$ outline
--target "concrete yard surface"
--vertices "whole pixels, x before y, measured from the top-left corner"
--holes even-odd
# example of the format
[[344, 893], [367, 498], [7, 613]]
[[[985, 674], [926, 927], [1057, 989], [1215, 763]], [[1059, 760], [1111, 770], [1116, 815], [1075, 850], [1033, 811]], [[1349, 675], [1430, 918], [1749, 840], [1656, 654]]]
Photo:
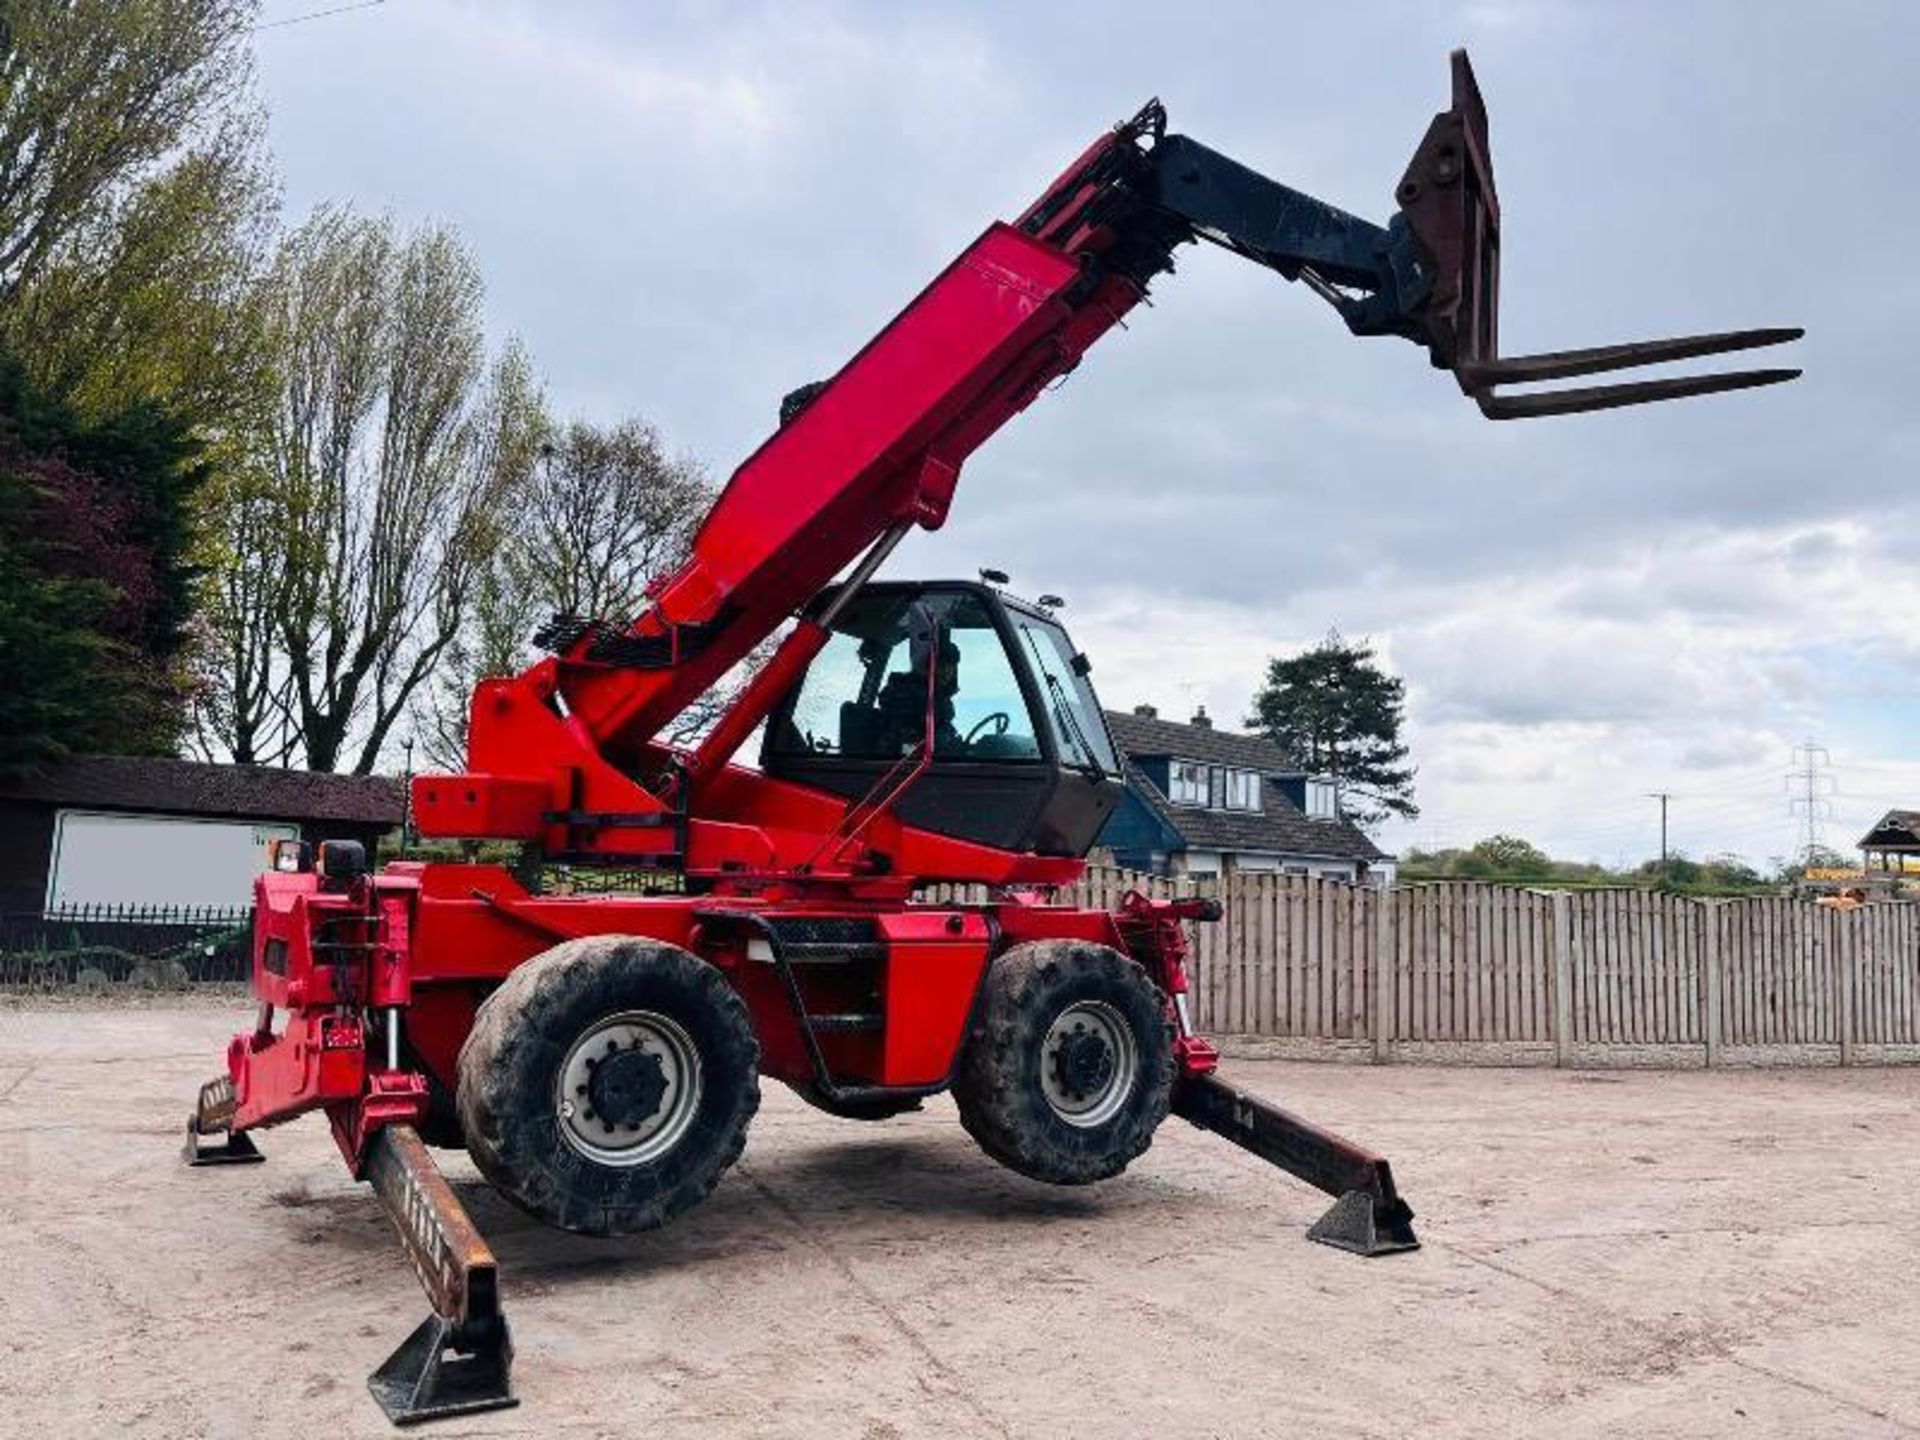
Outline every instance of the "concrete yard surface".
[[[1671, 1072], [1386, 1068], [1240, 1060], [1229, 1077], [1387, 1154], [1418, 1217], [1421, 1252], [1366, 1261], [1303, 1241], [1325, 1198], [1176, 1119], [1124, 1177], [1089, 1190], [1053, 1190], [1001, 1171], [974, 1149], [945, 1097], [885, 1125], [834, 1121], [770, 1083], [745, 1156], [708, 1203], [667, 1231], [604, 1243], [547, 1232], [486, 1189], [462, 1155], [444, 1155], [445, 1168], [499, 1255], [521, 1407], [426, 1428], [430, 1435], [942, 1437], [1484, 1436], [1920, 1437], [1920, 1070]], [[0, 1349], [0, 1434], [347, 1437], [390, 1434], [364, 1378], [427, 1312], [418, 1286], [372, 1194], [350, 1181], [318, 1116], [260, 1136], [266, 1165], [190, 1171], [178, 1163], [182, 1124], [198, 1083], [218, 1072], [227, 1035], [248, 1021], [243, 999], [198, 997], [140, 1005], [0, 1002]]]

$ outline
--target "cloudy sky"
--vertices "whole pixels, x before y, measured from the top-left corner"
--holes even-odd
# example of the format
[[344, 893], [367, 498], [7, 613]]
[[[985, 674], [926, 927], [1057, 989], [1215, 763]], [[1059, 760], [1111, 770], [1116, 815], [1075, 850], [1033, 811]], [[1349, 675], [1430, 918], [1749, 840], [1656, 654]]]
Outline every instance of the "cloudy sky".
[[[1675, 845], [1766, 860], [1796, 845], [1785, 780], [1793, 745], [1811, 736], [1829, 751], [1836, 792], [1826, 838], [1847, 845], [1888, 804], [1920, 805], [1920, 336], [1920, 192], [1910, 175], [1919, 119], [1920, 12], [1905, 4], [1606, 3], [1090, 5], [387, 2], [258, 35], [261, 76], [291, 219], [325, 198], [459, 226], [485, 268], [493, 325], [529, 344], [560, 408], [602, 420], [640, 413], [723, 476], [765, 435], [782, 392], [832, 371], [992, 218], [1013, 216], [1095, 133], [1158, 94], [1179, 129], [1294, 185], [1381, 221], [1410, 150], [1446, 96], [1448, 48], [1469, 45], [1489, 104], [1505, 226], [1503, 344], [1515, 352], [1764, 324], [1805, 324], [1797, 386], [1610, 415], [1491, 426], [1405, 343], [1353, 340], [1313, 296], [1220, 252], [1192, 253], [1124, 332], [972, 459], [948, 527], [903, 546], [890, 574], [1013, 572], [1017, 589], [1060, 592], [1107, 704], [1240, 719], [1267, 659], [1337, 630], [1373, 639], [1406, 683], [1423, 818], [1382, 837], [1395, 846], [1463, 843], [1505, 829], [1578, 857], [1639, 861], [1658, 847], [1656, 789], [1672, 792]], [[266, 0], [269, 22], [328, 7], [320, 0]]]

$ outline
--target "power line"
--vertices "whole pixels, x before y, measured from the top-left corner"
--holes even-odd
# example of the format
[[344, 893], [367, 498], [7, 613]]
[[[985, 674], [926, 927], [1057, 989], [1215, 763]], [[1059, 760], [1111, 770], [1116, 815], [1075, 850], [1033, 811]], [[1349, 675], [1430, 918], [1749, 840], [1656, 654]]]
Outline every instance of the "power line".
[[276, 20], [259, 23], [252, 27], [253, 33], [294, 25], [382, 5], [387, 0], [357, 0], [357, 2]]

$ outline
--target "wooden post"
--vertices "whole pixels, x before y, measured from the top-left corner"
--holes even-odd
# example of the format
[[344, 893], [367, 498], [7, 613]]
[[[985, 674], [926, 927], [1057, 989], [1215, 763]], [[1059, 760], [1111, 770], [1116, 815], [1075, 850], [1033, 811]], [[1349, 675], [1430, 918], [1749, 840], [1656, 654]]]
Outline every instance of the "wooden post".
[[1705, 903], [1703, 908], [1704, 974], [1704, 1007], [1703, 1032], [1706, 1066], [1711, 1069], [1718, 1064], [1723, 1040], [1722, 918], [1728, 907], [1719, 903]]
[[1372, 1031], [1374, 1062], [1383, 1063], [1389, 1060], [1393, 1028], [1392, 1010], [1395, 992], [1396, 953], [1394, 912], [1397, 897], [1390, 886], [1382, 886], [1373, 892], [1375, 907], [1375, 923], [1372, 928], [1373, 960]]
[[1857, 983], [1858, 929], [1852, 911], [1833, 911], [1828, 920], [1834, 943], [1830, 946], [1836, 990], [1834, 1012], [1840, 1049], [1840, 1062], [1843, 1067], [1853, 1064], [1855, 1039], [1854, 996]]
[[1563, 1067], [1571, 1063], [1573, 1042], [1571, 1004], [1573, 978], [1572, 974], [1571, 895], [1566, 890], [1552, 893], [1553, 937], [1553, 1031], [1557, 1065]]

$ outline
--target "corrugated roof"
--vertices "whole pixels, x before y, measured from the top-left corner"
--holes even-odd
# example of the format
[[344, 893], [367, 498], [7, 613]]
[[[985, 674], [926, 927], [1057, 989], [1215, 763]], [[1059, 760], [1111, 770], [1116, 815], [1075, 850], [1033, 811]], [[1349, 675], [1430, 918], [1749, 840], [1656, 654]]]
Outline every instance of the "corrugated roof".
[[130, 811], [294, 821], [326, 821], [385, 826], [399, 825], [403, 814], [402, 782], [392, 777], [340, 775], [271, 767], [205, 763], [166, 758], [125, 756], [85, 756], [64, 761], [31, 778], [0, 783], [0, 797], [107, 811]]

